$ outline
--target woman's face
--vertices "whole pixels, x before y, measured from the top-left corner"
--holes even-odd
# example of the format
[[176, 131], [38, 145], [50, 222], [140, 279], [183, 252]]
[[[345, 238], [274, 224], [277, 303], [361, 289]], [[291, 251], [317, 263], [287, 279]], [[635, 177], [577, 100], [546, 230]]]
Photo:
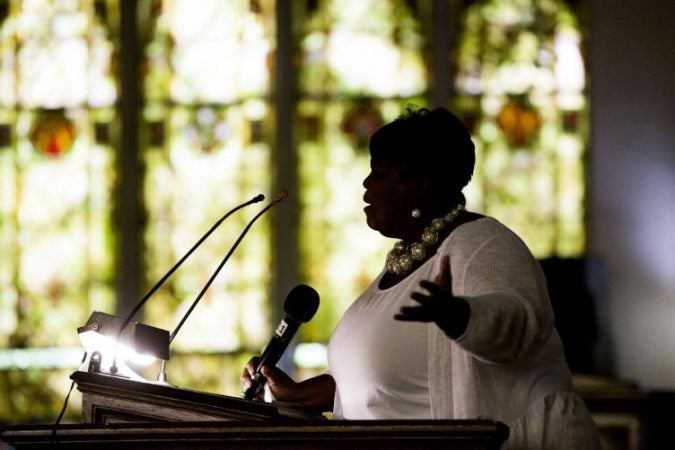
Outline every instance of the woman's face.
[[385, 236], [402, 239], [406, 238], [410, 231], [411, 217], [411, 210], [415, 208], [416, 184], [412, 179], [402, 177], [395, 165], [388, 161], [371, 161], [371, 173], [364, 179], [363, 184], [366, 190], [363, 199], [367, 205], [364, 209], [368, 226]]

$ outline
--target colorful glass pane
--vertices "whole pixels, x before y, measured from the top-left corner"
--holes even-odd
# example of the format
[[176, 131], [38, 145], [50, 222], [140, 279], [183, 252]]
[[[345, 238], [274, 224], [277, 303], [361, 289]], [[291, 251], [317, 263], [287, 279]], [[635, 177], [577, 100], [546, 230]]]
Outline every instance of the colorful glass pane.
[[585, 90], [585, 71], [581, 48], [581, 34], [573, 12], [560, 0], [488, 0], [476, 3], [466, 10], [458, 53], [457, 96], [455, 106], [472, 130], [477, 146], [477, 169], [467, 192], [469, 206], [497, 217], [521, 235], [538, 257], [559, 256], [577, 256], [583, 252], [585, 241], [583, 221], [584, 211], [584, 157], [586, 142], [587, 105]]
[[405, 105], [411, 103], [423, 107], [427, 84], [427, 70], [421, 56], [424, 43], [420, 30], [419, 13], [409, 2], [397, 1], [387, 2], [355, 0], [341, 1], [320, 1], [302, 18], [303, 32], [301, 36], [302, 65], [298, 73], [301, 93], [298, 106], [299, 176], [301, 193], [300, 246], [301, 273], [304, 281], [313, 286], [321, 293], [322, 303], [316, 316], [301, 329], [303, 342], [326, 342], [343, 311], [367, 285], [382, 267], [388, 241], [367, 227], [363, 212], [363, 192], [362, 181], [369, 172], [368, 138], [377, 127], [402, 113]]
[[66, 117], [63, 110], [46, 110], [35, 120], [35, 124], [30, 134], [31, 141], [36, 150], [49, 157], [57, 158], [70, 149], [73, 143], [75, 136], [74, 123]]
[[[271, 117], [269, 101], [269, 62], [274, 33], [269, 24], [275, 13], [271, 2], [231, 1], [202, 1], [197, 8], [190, 0], [162, 1], [146, 51], [147, 69], [145, 80], [147, 136], [143, 153], [146, 169], [144, 197], [148, 218], [145, 234], [148, 283], [154, 283], [228, 210], [260, 193], [270, 194], [270, 147], [265, 135]], [[178, 352], [223, 354], [241, 352], [244, 346], [257, 351], [268, 337], [267, 314], [270, 254], [268, 217], [263, 217], [252, 228], [178, 334], [172, 348]], [[190, 258], [169, 280], [146, 307], [145, 312], [154, 325], [173, 330], [249, 221], [263, 207], [255, 204], [231, 216]], [[226, 393], [238, 376], [240, 367], [225, 367], [204, 357], [200, 360], [206, 372], [199, 370], [171, 373], [173, 383]]]
[[[30, 356], [40, 348], [51, 348], [59, 361], [72, 361], [67, 355], [70, 348], [80, 349], [76, 328], [84, 323], [92, 309], [114, 310], [112, 205], [111, 196], [115, 176], [113, 148], [95, 139], [95, 124], [107, 124], [115, 120], [114, 105], [117, 93], [110, 71], [113, 48], [107, 25], [99, 20], [91, 2], [34, 0], [4, 2], [8, 15], [0, 25], [0, 120], [7, 135], [0, 145], [0, 254], [0, 360], [10, 359], [0, 366], [0, 384], [11, 393], [9, 402], [0, 414], [0, 421], [42, 417], [51, 418], [65, 394], [68, 380], [62, 371], [49, 371], [50, 365]], [[19, 348], [23, 356], [15, 361], [11, 356]], [[78, 366], [76, 360], [71, 363], [71, 371]]]

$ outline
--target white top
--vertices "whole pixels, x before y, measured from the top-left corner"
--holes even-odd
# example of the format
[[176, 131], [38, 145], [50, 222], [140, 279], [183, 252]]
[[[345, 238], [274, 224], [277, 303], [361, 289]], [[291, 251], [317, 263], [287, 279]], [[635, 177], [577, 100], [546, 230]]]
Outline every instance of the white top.
[[[393, 318], [401, 306], [414, 304], [404, 290], [391, 289], [383, 290], [376, 289], [378, 278], [374, 286], [359, 297], [347, 310], [332, 336], [329, 345], [329, 366], [338, 369], [331, 373], [339, 387], [339, 400], [334, 411], [334, 416], [352, 419], [430, 419], [427, 354], [429, 324], [397, 321]], [[408, 277], [404, 282], [411, 283], [418, 277]]]
[[[460, 225], [443, 241], [436, 254], [397, 285], [382, 291], [377, 286], [382, 275], [378, 276], [344, 316], [329, 344], [329, 369], [336, 382], [335, 412], [338, 417], [392, 419], [427, 417], [421, 414], [420, 397], [426, 392], [430, 417], [437, 419], [462, 419], [481, 418], [502, 421], [510, 427], [510, 437], [505, 448], [599, 448], [595, 427], [582, 401], [571, 392], [571, 377], [564, 358], [561, 340], [553, 326], [554, 318], [543, 273], [540, 266], [525, 245], [514, 233], [494, 219], [486, 217]], [[433, 280], [441, 269], [441, 260], [446, 254], [450, 257], [453, 293], [467, 300], [471, 313], [465, 334], [452, 341], [435, 325], [401, 323], [386, 336], [376, 337], [389, 324], [397, 303], [406, 301], [421, 279]], [[377, 303], [392, 302], [384, 317], [374, 319], [376, 311], [362, 317], [364, 303], [377, 298]], [[426, 355], [418, 350], [413, 357], [407, 349], [421, 344], [420, 332], [423, 327], [428, 331]], [[367, 383], [377, 383], [375, 387], [352, 386], [362, 374], [368, 374]], [[415, 383], [426, 373], [428, 383]], [[426, 371], [420, 368], [422, 359], [426, 359]], [[405, 372], [392, 374], [387, 368]], [[395, 390], [387, 384], [395, 379]], [[397, 361], [382, 362], [385, 356]], [[409, 409], [415, 416], [406, 415]], [[394, 392], [396, 396], [382, 394]]]

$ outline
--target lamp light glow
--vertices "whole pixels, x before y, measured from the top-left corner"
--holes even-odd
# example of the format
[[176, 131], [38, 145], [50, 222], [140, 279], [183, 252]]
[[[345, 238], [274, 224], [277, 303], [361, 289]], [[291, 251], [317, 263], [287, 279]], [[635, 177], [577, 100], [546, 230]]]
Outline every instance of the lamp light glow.
[[119, 333], [120, 328], [124, 322], [122, 318], [112, 315], [95, 311], [84, 326], [78, 328], [78, 332], [81, 343], [88, 355], [98, 354], [99, 361], [94, 365], [89, 364], [90, 370], [93, 366], [97, 370], [108, 369], [116, 358], [118, 362], [119, 375], [132, 378], [141, 378], [125, 362], [142, 366], [150, 364], [158, 359], [163, 360], [169, 360], [169, 332], [161, 329], [136, 322], [131, 322]]

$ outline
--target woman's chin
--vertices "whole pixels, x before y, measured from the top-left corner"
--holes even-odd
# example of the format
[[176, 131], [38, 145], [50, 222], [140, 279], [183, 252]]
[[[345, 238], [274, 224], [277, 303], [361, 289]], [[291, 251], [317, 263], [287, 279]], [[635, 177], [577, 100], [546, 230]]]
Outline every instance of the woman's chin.
[[376, 231], [379, 231], [377, 227], [377, 222], [371, 212], [372, 208], [369, 204], [364, 209], [366, 221], [368, 227]]

